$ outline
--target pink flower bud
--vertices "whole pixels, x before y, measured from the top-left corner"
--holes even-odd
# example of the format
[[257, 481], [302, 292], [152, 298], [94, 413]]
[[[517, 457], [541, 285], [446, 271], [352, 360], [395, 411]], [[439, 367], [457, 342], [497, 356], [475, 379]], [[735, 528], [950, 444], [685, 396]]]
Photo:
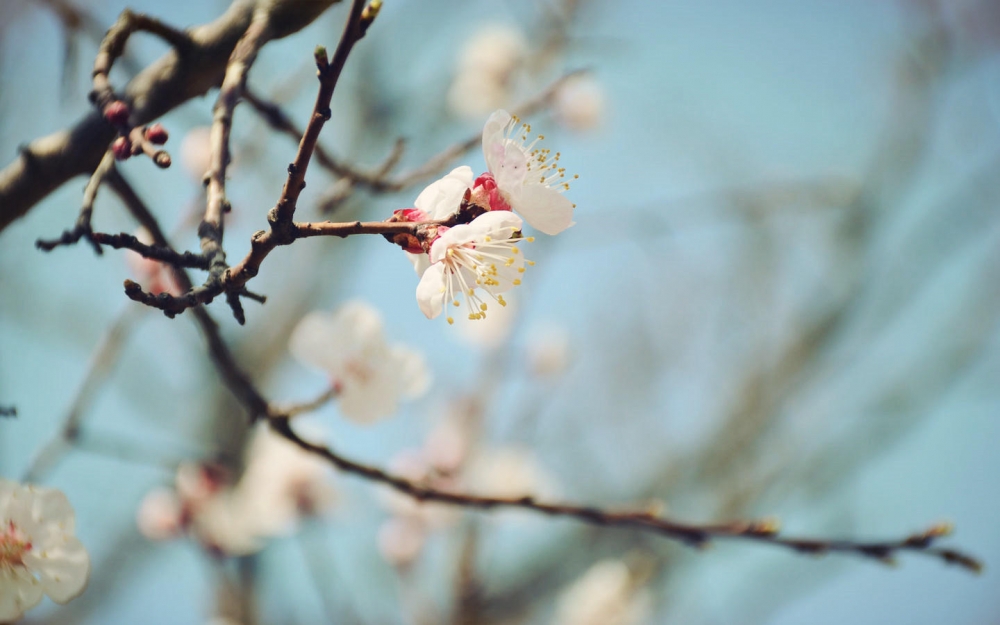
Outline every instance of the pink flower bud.
[[161, 123], [155, 123], [147, 128], [145, 131], [145, 136], [147, 140], [154, 144], [161, 145], [167, 142], [169, 135]]
[[415, 208], [407, 208], [403, 209], [398, 209], [394, 211], [391, 221], [398, 222], [421, 222], [429, 220], [429, 216], [425, 211]]
[[471, 197], [472, 203], [482, 206], [490, 210], [505, 210], [510, 211], [511, 207], [502, 195], [493, 175], [489, 173], [484, 173], [477, 178], [474, 183], [474, 190]]
[[117, 100], [109, 103], [104, 109], [103, 114], [108, 122], [117, 126], [122, 126], [127, 124], [130, 113], [129, 107], [123, 102]]
[[117, 160], [124, 160], [128, 158], [132, 155], [132, 143], [127, 137], [119, 136], [112, 144], [111, 148]]

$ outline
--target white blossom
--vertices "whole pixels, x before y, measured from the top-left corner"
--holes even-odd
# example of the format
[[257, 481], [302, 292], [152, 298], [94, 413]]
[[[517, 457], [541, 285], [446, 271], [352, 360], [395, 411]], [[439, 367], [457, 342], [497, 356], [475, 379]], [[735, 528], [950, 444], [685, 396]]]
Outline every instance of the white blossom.
[[569, 77], [556, 92], [553, 104], [553, 111], [557, 121], [571, 130], [582, 131], [592, 130], [600, 126], [604, 118], [606, 106], [604, 89], [596, 79], [589, 75]]
[[511, 446], [484, 449], [474, 456], [469, 463], [463, 475], [463, 481], [469, 490], [478, 495], [501, 498], [517, 498], [525, 496], [550, 496], [555, 490], [554, 481], [538, 462], [533, 453], [525, 448]]
[[339, 411], [346, 417], [360, 423], [369, 423], [395, 413], [400, 399], [417, 397], [425, 392], [429, 385], [430, 377], [424, 359], [420, 354], [400, 345], [390, 345], [385, 341], [381, 316], [374, 308], [360, 301], [346, 303], [335, 313], [312, 312], [303, 318], [293, 332], [290, 341], [290, 350], [297, 359], [325, 372], [337, 392]]
[[491, 24], [474, 31], [460, 51], [454, 80], [448, 92], [447, 101], [451, 111], [462, 117], [477, 117], [506, 104], [510, 100], [517, 72], [522, 67], [528, 51], [527, 41], [519, 29], [509, 25]]
[[[465, 299], [470, 320], [486, 318], [488, 306], [479, 292], [485, 293], [501, 306], [507, 305], [502, 293], [520, 284], [526, 266], [534, 263], [525, 259], [518, 246], [521, 241], [533, 241], [532, 237], [523, 238], [520, 234], [522, 220], [508, 211], [490, 211], [479, 216], [470, 223], [449, 228], [435, 240], [431, 247], [429, 255], [430, 266], [424, 271], [416, 291], [417, 302], [422, 312], [429, 318], [440, 316], [447, 302], [456, 307], [462, 306], [458, 298]], [[449, 323], [454, 323], [454, 318], [447, 316]]]
[[37, 605], [45, 594], [61, 605], [81, 594], [86, 587], [90, 568], [89, 556], [82, 544], [75, 536], [75, 515], [66, 496], [59, 490], [22, 485], [0, 478], [0, 622], [12, 621], [21, 617], [25, 611]]
[[558, 600], [554, 624], [559, 625], [640, 625], [647, 622], [651, 614], [651, 599], [646, 589], [637, 589], [627, 566], [619, 560], [603, 560], [593, 565], [585, 574], [562, 593]]
[[546, 234], [555, 235], [573, 225], [572, 216], [575, 205], [562, 194], [571, 187], [564, 169], [559, 162], [561, 154], [557, 152], [553, 155], [549, 149], [535, 147], [544, 135], [528, 142], [531, 128], [505, 111], [499, 110], [492, 114], [485, 124], [482, 139], [483, 151], [488, 171], [474, 181], [472, 200], [492, 210], [512, 210], [518, 213], [533, 227]]

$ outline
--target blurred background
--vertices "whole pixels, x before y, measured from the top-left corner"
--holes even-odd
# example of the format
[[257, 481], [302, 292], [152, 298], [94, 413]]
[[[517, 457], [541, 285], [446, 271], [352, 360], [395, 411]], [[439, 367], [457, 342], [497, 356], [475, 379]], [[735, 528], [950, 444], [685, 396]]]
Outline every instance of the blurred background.
[[[417, 278], [403, 254], [377, 237], [305, 240], [273, 252], [250, 288], [269, 297], [263, 307], [247, 302], [247, 326], [238, 326], [221, 300], [209, 307], [243, 365], [269, 397], [281, 402], [312, 399], [326, 388], [325, 377], [291, 357], [287, 338], [304, 314], [362, 298], [381, 312], [388, 340], [423, 352], [434, 379], [430, 391], [389, 418], [365, 426], [343, 418], [334, 402], [302, 418], [303, 426], [351, 458], [395, 468], [442, 437], [462, 440], [461, 483], [470, 490], [522, 489], [610, 507], [663, 506], [668, 515], [698, 523], [777, 515], [790, 535], [899, 538], [941, 519], [956, 523], [954, 543], [981, 557], [988, 566], [979, 578], [922, 556], [903, 557], [895, 570], [848, 556], [810, 557], [730, 540], [698, 552], [658, 537], [511, 512], [427, 519], [353, 476], [330, 477], [336, 501], [248, 555], [220, 559], [189, 536], [160, 542], [141, 534], [135, 518], [148, 492], [175, 486], [178, 463], [213, 461], [239, 476], [251, 437], [243, 411], [220, 382], [189, 313], [172, 320], [126, 299], [121, 280], [140, 278], [121, 251], [96, 257], [86, 244], [39, 253], [35, 239], [56, 236], [77, 218], [84, 179], [73, 180], [0, 235], [0, 405], [16, 405], [19, 416], [0, 420], [0, 475], [64, 489], [76, 509], [78, 534], [93, 558], [89, 590], [63, 608], [46, 601], [25, 623], [201, 623], [223, 617], [238, 623], [969, 623], [1000, 623], [1000, 453], [1000, 209], [1000, 4], [989, 0], [865, 2], [672, 2], [388, 0], [374, 27], [351, 55], [320, 142], [343, 160], [376, 168], [404, 137], [403, 171], [478, 131], [491, 110], [529, 100], [570, 70], [586, 68], [528, 119], [573, 174], [577, 225], [557, 237], [539, 236], [527, 252], [537, 263], [506, 314], [476, 326], [425, 319], [413, 299]], [[3, 0], [0, 6], [0, 154], [12, 161], [18, 145], [68, 126], [86, 112], [90, 70], [100, 37], [126, 5], [183, 28], [215, 19], [229, 2], [163, 3], [146, 0]], [[162, 172], [141, 158], [119, 166], [182, 249], [198, 249], [192, 219], [204, 206], [200, 180], [214, 92], [163, 117], [175, 166]], [[241, 259], [277, 197], [296, 147], [244, 103], [236, 109], [226, 240], [229, 259]], [[337, 5], [303, 32], [266, 46], [251, 73], [248, 87], [304, 125], [316, 96], [312, 48], [336, 45], [347, 9]], [[357, 189], [313, 163], [297, 215], [300, 220], [382, 219], [412, 202], [429, 179], [393, 195]], [[139, 34], [111, 76], [116, 87], [165, 51], [163, 42]], [[98, 196], [94, 226], [106, 232], [135, 231], [136, 224], [111, 192]], [[580, 607], [602, 587], [617, 608], [597, 617]], [[68, 418], [82, 433], [73, 446], [57, 440]], [[454, 163], [485, 169], [478, 147]]]

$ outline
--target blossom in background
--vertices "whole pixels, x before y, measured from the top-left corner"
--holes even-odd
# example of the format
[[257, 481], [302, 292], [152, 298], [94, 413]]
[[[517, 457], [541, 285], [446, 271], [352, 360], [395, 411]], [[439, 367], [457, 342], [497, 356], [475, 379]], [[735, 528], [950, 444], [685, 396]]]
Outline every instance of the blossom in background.
[[[125, 256], [127, 265], [138, 283], [148, 292], [154, 294], [167, 293], [171, 295], [178, 296], [182, 294], [182, 290], [179, 285], [170, 266], [157, 260], [146, 258], [134, 251], [128, 250]], [[134, 235], [139, 241], [147, 245], [151, 245], [155, 242], [150, 232], [145, 227], [140, 227]]]
[[157, 488], [146, 495], [137, 512], [137, 523], [140, 531], [146, 538], [156, 541], [176, 538], [188, 532], [209, 551], [229, 556], [247, 555], [261, 550], [269, 539], [293, 532], [302, 517], [319, 515], [330, 509], [336, 500], [332, 470], [325, 462], [276, 434], [262, 423], [254, 433], [246, 451], [243, 474], [235, 485], [222, 468], [206, 463], [184, 463], [179, 466], [173, 489]]
[[572, 354], [570, 336], [568, 332], [563, 326], [552, 324], [538, 325], [530, 331], [526, 355], [529, 369], [534, 375], [541, 377], [555, 377], [561, 375], [569, 366]]
[[524, 63], [528, 52], [527, 40], [521, 31], [513, 26], [493, 24], [474, 31], [460, 52], [454, 79], [447, 96], [448, 108], [459, 116], [470, 118], [478, 117], [506, 104], [510, 101], [517, 73]]
[[37, 605], [45, 594], [58, 603], [63, 604], [81, 594], [86, 587], [90, 568], [89, 555], [75, 535], [75, 515], [66, 496], [59, 490], [22, 485], [0, 478], [0, 622], [8, 622], [20, 618], [25, 611]]
[[354, 301], [343, 305], [336, 313], [313, 312], [303, 318], [293, 332], [290, 341], [290, 350], [297, 359], [326, 373], [337, 392], [339, 410], [344, 416], [359, 423], [369, 423], [395, 413], [400, 399], [418, 397], [428, 389], [430, 378], [426, 364], [421, 354], [399, 345], [389, 345], [385, 340], [381, 316], [374, 308], [360, 301]]
[[562, 194], [570, 188], [565, 169], [560, 164], [561, 153], [552, 154], [549, 149], [534, 147], [545, 137], [541, 135], [529, 143], [530, 125], [521, 123], [519, 119], [502, 110], [498, 110], [491, 115], [484, 127], [482, 139], [483, 151], [488, 171], [474, 181], [472, 201], [491, 210], [512, 210], [522, 216], [531, 226], [548, 235], [555, 235], [573, 225], [572, 216], [575, 205]]
[[553, 107], [553, 112], [557, 121], [571, 130], [578, 131], [585, 131], [594, 129], [600, 126], [604, 118], [606, 106], [604, 89], [596, 79], [589, 75], [577, 75], [567, 79], [557, 91], [554, 98]]
[[651, 596], [646, 588], [637, 588], [633, 575], [622, 561], [608, 559], [594, 564], [585, 574], [562, 593], [558, 600], [554, 623], [558, 625], [638, 625], [649, 622], [651, 614]]
[[[422, 312], [430, 319], [439, 316], [447, 303], [460, 307], [459, 297], [465, 299], [470, 319], [483, 319], [489, 307], [478, 292], [484, 292], [501, 306], [507, 305], [502, 293], [520, 284], [526, 266], [534, 263], [525, 259], [518, 246], [521, 241], [533, 241], [532, 237], [523, 238], [520, 234], [522, 220], [508, 211], [491, 211], [481, 215], [471, 222], [448, 229], [435, 240], [429, 252], [429, 267], [424, 271], [416, 291], [417, 302]], [[454, 323], [454, 318], [447, 316], [448, 323]]]

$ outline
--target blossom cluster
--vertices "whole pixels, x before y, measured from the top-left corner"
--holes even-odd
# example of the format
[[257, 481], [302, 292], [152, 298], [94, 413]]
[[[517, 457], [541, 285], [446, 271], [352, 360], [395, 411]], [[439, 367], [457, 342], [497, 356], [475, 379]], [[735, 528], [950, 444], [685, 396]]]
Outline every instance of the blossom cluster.
[[75, 514], [65, 495], [58, 490], [20, 484], [0, 478], [0, 622], [11, 622], [21, 617], [25, 611], [39, 605], [44, 594], [61, 605], [82, 593], [87, 584], [90, 568], [89, 556], [82, 544], [75, 536]]
[[[471, 320], [485, 319], [491, 300], [502, 307], [507, 305], [502, 294], [521, 284], [521, 275], [534, 263], [523, 256], [520, 244], [533, 242], [534, 237], [522, 235], [524, 221], [544, 234], [555, 235], [572, 226], [574, 204], [562, 194], [570, 188], [570, 178], [560, 163], [561, 154], [538, 146], [544, 135], [530, 140], [531, 126], [501, 109], [489, 116], [483, 131], [482, 144], [487, 171], [475, 178], [469, 166], [458, 167], [419, 193], [413, 208], [396, 210], [393, 221], [428, 222], [432, 235], [410, 241], [406, 249], [420, 278], [416, 293], [419, 309], [429, 318], [439, 317], [447, 305], [461, 307], [463, 300]], [[446, 225], [461, 212], [475, 216], [471, 221], [452, 226]], [[448, 314], [447, 319], [451, 324], [455, 320]]]

